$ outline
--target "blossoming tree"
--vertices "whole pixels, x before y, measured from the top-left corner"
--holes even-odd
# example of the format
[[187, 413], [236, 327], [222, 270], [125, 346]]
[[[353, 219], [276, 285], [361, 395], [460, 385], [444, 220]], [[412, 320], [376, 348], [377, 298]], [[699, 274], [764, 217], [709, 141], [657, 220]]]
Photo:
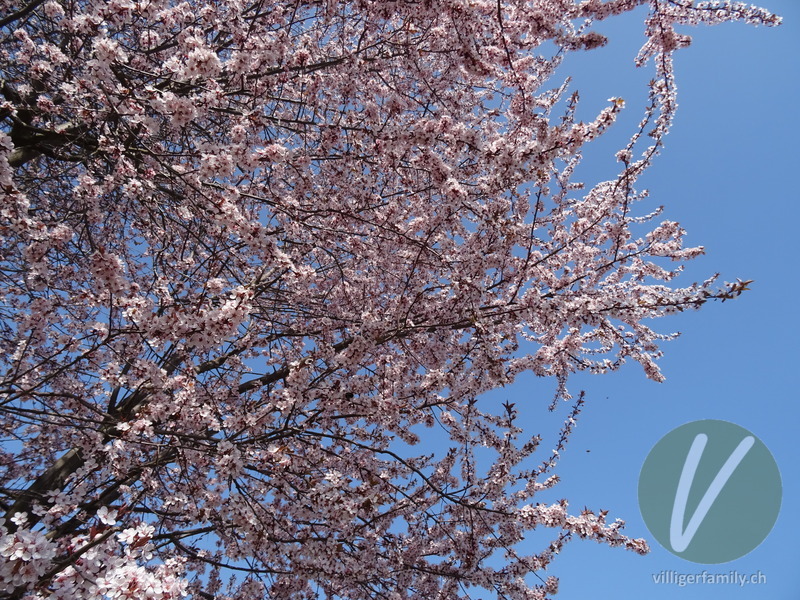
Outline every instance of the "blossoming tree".
[[[670, 283], [684, 262], [703, 250], [683, 247], [679, 224], [660, 221], [635, 185], [661, 147], [676, 109], [671, 53], [689, 42], [674, 26], [737, 20], [776, 25], [776, 16], [744, 5], [684, 0], [287, 0], [0, 0], [0, 294], [0, 433], [0, 596], [11, 598], [347, 598], [544, 598], [558, 587], [545, 570], [562, 545], [579, 536], [645, 553], [646, 542], [626, 537], [602, 512], [570, 513], [566, 501], [545, 503], [538, 494], [556, 484], [556, 454], [534, 455], [540, 438], [520, 427], [514, 407], [481, 399], [484, 392], [511, 383], [523, 371], [554, 379], [557, 400], [570, 400], [566, 380], [575, 371], [607, 372], [632, 359], [657, 381], [660, 336], [642, 321], [738, 294], [744, 282], [718, 287], [711, 280], [682, 287]], [[648, 107], [607, 181], [585, 190], [571, 178], [584, 146], [610, 127], [625, 104], [616, 97], [589, 123], [576, 119], [577, 95], [553, 75], [566, 53], [590, 51], [606, 42], [592, 24], [640, 6], [648, 7], [639, 64], [654, 69]], [[520, 543], [529, 531], [553, 531], [542, 548]], [[582, 398], [567, 411], [558, 451], [573, 426]], [[418, 441], [432, 431], [446, 440], [442, 453]]]

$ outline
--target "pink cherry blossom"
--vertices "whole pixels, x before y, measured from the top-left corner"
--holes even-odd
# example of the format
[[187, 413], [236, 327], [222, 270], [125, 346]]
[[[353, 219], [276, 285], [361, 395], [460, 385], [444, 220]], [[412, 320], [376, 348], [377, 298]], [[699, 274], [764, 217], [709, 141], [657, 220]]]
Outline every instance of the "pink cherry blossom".
[[[682, 226], [661, 216], [638, 182], [662, 150], [678, 108], [673, 54], [690, 43], [681, 26], [732, 21], [777, 25], [778, 16], [733, 2], [692, 3], [661, 0], [509, 0], [267, 2], [152, 0], [0, 2], [0, 273], [0, 419], [7, 442], [0, 450], [0, 592], [13, 598], [293, 600], [334, 597], [356, 600], [500, 596], [513, 600], [550, 598], [559, 585], [546, 571], [565, 544], [581, 538], [646, 554], [648, 542], [623, 535], [623, 521], [555, 499], [557, 467], [586, 398], [570, 394], [570, 377], [577, 372], [607, 373], [635, 361], [652, 380], [664, 379], [657, 363], [672, 336], [655, 319], [742, 294], [749, 281], [677, 283], [682, 266], [704, 249], [685, 246]], [[653, 72], [645, 110], [605, 180], [587, 188], [575, 177], [585, 146], [604, 136], [635, 103], [613, 96], [588, 119], [577, 119], [579, 95], [560, 68], [563, 56], [604, 46], [596, 22], [647, 7], [637, 64]], [[549, 436], [521, 423], [515, 405], [493, 402], [484, 392], [511, 385], [525, 372], [549, 379], [556, 394], [529, 402], [563, 412], [564, 426]]]

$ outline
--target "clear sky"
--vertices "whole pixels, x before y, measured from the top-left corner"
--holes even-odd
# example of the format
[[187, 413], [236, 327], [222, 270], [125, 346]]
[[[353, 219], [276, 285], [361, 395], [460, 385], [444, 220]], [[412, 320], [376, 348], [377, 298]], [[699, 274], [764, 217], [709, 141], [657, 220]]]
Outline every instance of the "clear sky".
[[[560, 599], [739, 599], [800, 600], [800, 438], [797, 376], [800, 364], [797, 305], [800, 300], [796, 249], [800, 224], [798, 128], [800, 41], [800, 3], [795, 0], [764, 0], [759, 4], [785, 17], [780, 28], [757, 28], [737, 23], [689, 30], [694, 44], [676, 54], [680, 108], [665, 150], [643, 183], [651, 192], [652, 206], [665, 205], [664, 218], [678, 220], [688, 232], [687, 244], [706, 246], [707, 254], [689, 265], [685, 283], [720, 271], [722, 280], [753, 279], [752, 289], [735, 301], [706, 305], [703, 310], [657, 321], [660, 332], [682, 331], [680, 339], [666, 344], [661, 365], [668, 381], [658, 384], [646, 380], [639, 366], [630, 365], [617, 374], [577, 378], [570, 390], [586, 389], [588, 402], [557, 472], [562, 479], [553, 496], [569, 498], [573, 514], [585, 506], [625, 519], [628, 535], [648, 538], [653, 551], [646, 557], [585, 541], [571, 542], [554, 563], [551, 572], [561, 577]], [[765, 541], [747, 556], [725, 564], [703, 566], [676, 557], [657, 544], [644, 525], [637, 502], [638, 474], [649, 451], [664, 434], [685, 423], [703, 419], [729, 420], [751, 431], [769, 447], [781, 472], [783, 487], [782, 507], [776, 525]], [[653, 66], [636, 70], [632, 60], [642, 42], [642, 16], [638, 16], [618, 18], [597, 28], [611, 37], [608, 47], [581, 55], [564, 66], [581, 92], [584, 119], [602, 108], [610, 95], [626, 98], [628, 121], [620, 120], [596, 154], [587, 153], [583, 176], [588, 183], [614, 174], [613, 152], [626, 140], [640, 116]], [[555, 415], [542, 414], [552, 392], [542, 380], [523, 379], [500, 393], [519, 406], [528, 405], [526, 428], [545, 434], [557, 429], [566, 407]], [[652, 575], [666, 570], [689, 574], [710, 572], [764, 573], [766, 583], [741, 587], [722, 584], [671, 585], [654, 583]]]

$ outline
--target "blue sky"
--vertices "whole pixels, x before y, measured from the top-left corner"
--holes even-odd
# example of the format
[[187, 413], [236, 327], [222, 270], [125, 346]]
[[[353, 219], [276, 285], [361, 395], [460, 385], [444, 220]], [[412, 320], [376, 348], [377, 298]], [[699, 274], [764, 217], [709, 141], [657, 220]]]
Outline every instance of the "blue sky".
[[[649, 188], [653, 206], [665, 205], [664, 218], [678, 220], [688, 232], [687, 244], [706, 246], [707, 254], [689, 265], [685, 283], [720, 271], [722, 280], [753, 279], [752, 290], [735, 301], [706, 305], [702, 310], [660, 320], [655, 327], [662, 332], [681, 331], [680, 339], [666, 344], [661, 366], [668, 380], [660, 385], [646, 380], [640, 367], [631, 364], [616, 374], [575, 378], [570, 390], [586, 389], [588, 401], [557, 471], [563, 480], [553, 494], [570, 499], [573, 513], [586, 506], [626, 520], [628, 535], [648, 538], [653, 551], [646, 557], [584, 541], [569, 543], [550, 570], [561, 578], [560, 599], [744, 599], [797, 600], [800, 596], [800, 462], [797, 449], [800, 419], [796, 376], [799, 370], [797, 303], [800, 299], [796, 264], [800, 195], [795, 178], [800, 171], [798, 147], [798, 65], [800, 61], [800, 3], [795, 0], [765, 0], [759, 4], [785, 17], [781, 28], [756, 28], [739, 23], [689, 29], [694, 44], [676, 54], [680, 108], [664, 152], [640, 186]], [[769, 447], [780, 469], [783, 483], [782, 507], [776, 525], [765, 541], [748, 555], [726, 564], [705, 566], [682, 560], [660, 547], [647, 530], [637, 504], [638, 475], [647, 454], [663, 435], [684, 423], [703, 419], [729, 420], [751, 431]], [[646, 98], [645, 84], [653, 75], [652, 67], [636, 70], [632, 60], [643, 40], [642, 12], [597, 27], [611, 37], [608, 47], [584, 54], [565, 64], [563, 74], [574, 75], [574, 87], [581, 91], [583, 118], [599, 111], [611, 95], [627, 99], [626, 114], [593, 153], [587, 151], [582, 176], [588, 182], [609, 178], [615, 171], [613, 152], [628, 139]], [[545, 434], [557, 429], [567, 407], [554, 415], [543, 414], [551, 390], [534, 378], [520, 380], [500, 394], [526, 409], [527, 428]], [[720, 584], [679, 586], [653, 583], [652, 575], [665, 570], [700, 574], [704, 569], [711, 573], [764, 573], [767, 583], [742, 587]]]

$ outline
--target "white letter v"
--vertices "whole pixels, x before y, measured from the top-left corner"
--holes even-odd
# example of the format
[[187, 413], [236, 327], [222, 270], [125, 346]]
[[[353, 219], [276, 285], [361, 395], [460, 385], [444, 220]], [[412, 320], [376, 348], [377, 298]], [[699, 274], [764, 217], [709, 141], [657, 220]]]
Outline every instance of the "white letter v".
[[675, 552], [682, 552], [688, 547], [701, 523], [724, 486], [744, 457], [753, 445], [755, 441], [753, 436], [746, 436], [731, 454], [715, 477], [703, 496], [688, 524], [684, 532], [683, 527], [684, 518], [688, 497], [697, 468], [708, 439], [707, 435], [700, 433], [695, 438], [686, 458], [680, 478], [674, 501], [670, 529], [670, 544]]

